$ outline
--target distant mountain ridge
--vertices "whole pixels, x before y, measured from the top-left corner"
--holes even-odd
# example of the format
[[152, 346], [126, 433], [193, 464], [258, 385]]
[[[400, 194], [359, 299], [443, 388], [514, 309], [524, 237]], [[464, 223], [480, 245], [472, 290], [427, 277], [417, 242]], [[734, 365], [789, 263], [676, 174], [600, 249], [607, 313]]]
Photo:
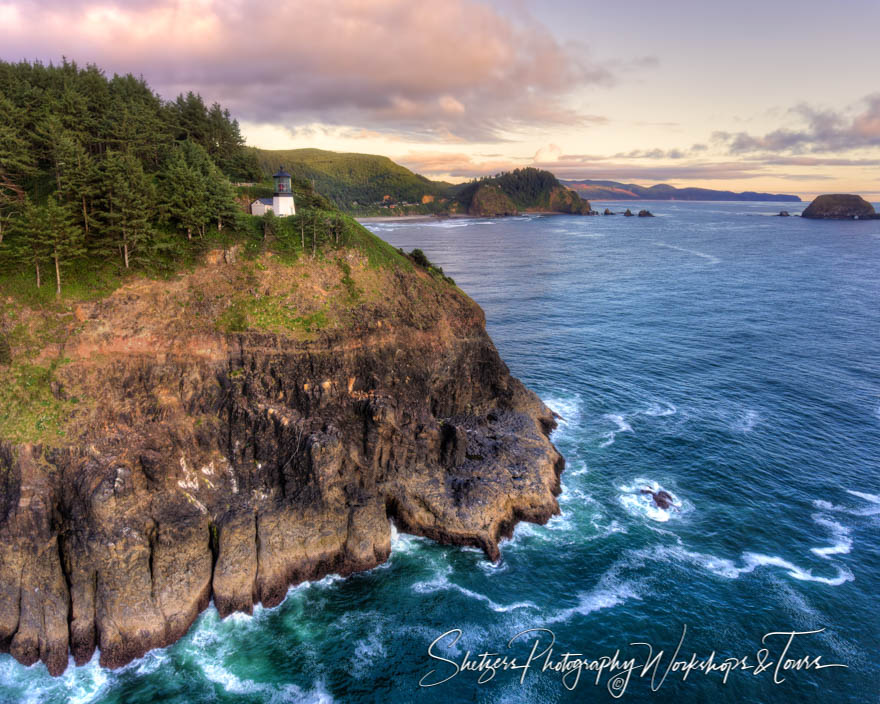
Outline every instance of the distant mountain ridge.
[[648, 187], [607, 180], [584, 180], [562, 180], [563, 184], [579, 193], [582, 197], [597, 200], [674, 200], [697, 201], [761, 201], [784, 202], [801, 202], [801, 198], [795, 195], [762, 193], [752, 191], [738, 192], [691, 187], [677, 188], [664, 183]]

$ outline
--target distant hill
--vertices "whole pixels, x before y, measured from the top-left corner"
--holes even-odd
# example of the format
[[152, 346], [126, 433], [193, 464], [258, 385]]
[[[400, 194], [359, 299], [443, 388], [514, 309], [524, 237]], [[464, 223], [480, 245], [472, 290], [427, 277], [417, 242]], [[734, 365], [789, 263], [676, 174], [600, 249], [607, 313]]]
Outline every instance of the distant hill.
[[480, 216], [489, 216], [514, 214], [519, 211], [543, 211], [576, 214], [590, 214], [590, 204], [576, 193], [562, 184], [551, 172], [528, 167], [479, 179], [459, 187], [456, 196], [462, 207], [470, 214]]
[[380, 204], [423, 204], [423, 201], [439, 200], [450, 196], [453, 187], [450, 183], [432, 181], [419, 175], [383, 156], [353, 153], [341, 153], [310, 148], [289, 150], [270, 150], [256, 149], [257, 161], [264, 177], [269, 178], [282, 165], [293, 175], [312, 181], [317, 191], [348, 212], [357, 212], [371, 209]]
[[597, 200], [673, 200], [696, 201], [756, 201], [801, 202], [800, 198], [795, 195], [760, 193], [748, 191], [739, 193], [734, 192], [692, 187], [678, 188], [665, 184], [661, 184], [648, 187], [605, 180], [586, 180], [568, 180], [561, 183], [578, 192], [582, 197]]

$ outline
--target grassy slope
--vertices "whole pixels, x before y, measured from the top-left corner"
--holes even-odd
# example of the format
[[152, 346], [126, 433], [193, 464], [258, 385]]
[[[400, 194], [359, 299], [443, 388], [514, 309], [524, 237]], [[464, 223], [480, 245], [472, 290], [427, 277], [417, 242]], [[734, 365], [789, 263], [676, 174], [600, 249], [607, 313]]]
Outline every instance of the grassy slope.
[[[192, 295], [194, 300], [209, 293], [215, 304], [210, 320], [184, 315], [188, 307], [166, 306], [156, 315], [166, 316], [169, 324], [207, 324], [211, 331], [230, 333], [251, 329], [281, 332], [307, 339], [323, 329], [344, 329], [364, 318], [347, 314], [363, 304], [375, 304], [389, 288], [389, 277], [413, 271], [427, 285], [461, 293], [434, 268], [416, 267], [412, 260], [349, 217], [325, 208], [303, 208], [301, 218], [284, 218], [277, 236], [263, 241], [261, 218], [246, 216], [240, 233], [213, 233], [200, 242], [202, 248], [170, 272], [124, 271], [117, 265], [86, 260], [65, 273], [62, 298], [55, 299], [53, 280], [36, 289], [32, 271], [10, 272], [0, 275], [0, 332], [11, 348], [11, 364], [0, 362], [0, 441], [59, 444], [67, 434], [70, 414], [85, 411], [94, 400], [81, 390], [58, 386], [68, 360], [64, 350], [74, 348], [84, 329], [96, 323], [88, 317], [93, 302], [112, 298], [115, 292], [141, 299], [144, 291], [157, 295], [174, 290], [189, 280], [203, 279]], [[201, 265], [206, 253], [238, 246], [239, 263], [224, 270], [231, 283], [225, 288]], [[309, 291], [307, 300], [297, 300], [296, 285], [281, 286], [264, 296], [265, 288], [243, 285], [272, 274], [272, 280], [324, 281], [317, 289], [300, 284], [299, 291]], [[310, 223], [323, 216], [321, 223], [337, 222], [339, 238], [327, 231], [312, 255]], [[300, 223], [305, 223], [305, 250], [302, 246]], [[115, 322], [99, 320], [97, 324], [114, 328]]]
[[340, 153], [316, 149], [270, 150], [256, 149], [258, 162], [265, 177], [269, 178], [281, 165], [296, 176], [313, 181], [317, 191], [332, 200], [338, 206], [348, 210], [356, 210], [355, 202], [361, 207], [381, 201], [388, 194], [396, 201], [419, 203], [424, 195], [447, 197], [453, 187], [449, 183], [431, 181], [382, 156], [352, 153]]

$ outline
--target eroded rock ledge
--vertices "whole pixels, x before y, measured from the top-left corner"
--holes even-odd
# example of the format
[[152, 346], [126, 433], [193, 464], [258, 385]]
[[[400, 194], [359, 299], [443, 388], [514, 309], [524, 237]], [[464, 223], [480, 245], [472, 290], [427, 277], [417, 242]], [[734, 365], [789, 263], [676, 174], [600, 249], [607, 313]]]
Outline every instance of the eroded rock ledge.
[[[221, 615], [280, 603], [292, 583], [372, 568], [389, 558], [391, 520], [403, 531], [453, 544], [479, 546], [493, 561], [499, 557], [499, 540], [520, 520], [544, 522], [555, 513], [563, 460], [547, 437], [555, 424], [551, 411], [509, 373], [485, 332], [482, 311], [454, 287], [436, 285], [423, 274], [389, 274], [381, 297], [364, 296], [348, 324], [306, 336], [255, 330], [229, 334], [191, 323], [200, 316], [168, 320], [170, 295], [200, 304], [202, 318], [211, 322], [229, 301], [219, 294], [206, 301], [195, 294], [235, 280], [222, 266], [164, 288], [153, 282], [126, 287], [104, 301], [84, 306], [58, 352], [70, 360], [59, 369], [53, 389], [62, 398], [77, 393], [96, 401], [74, 416], [67, 442], [47, 444], [0, 442], [0, 646], [26, 665], [41, 659], [55, 676], [66, 669], [70, 653], [77, 664], [88, 662], [98, 647], [103, 666], [117, 667], [180, 638], [212, 599]], [[355, 279], [368, 291], [373, 272], [353, 261]], [[410, 300], [418, 293], [419, 315], [404, 316], [407, 306], [387, 302]]]

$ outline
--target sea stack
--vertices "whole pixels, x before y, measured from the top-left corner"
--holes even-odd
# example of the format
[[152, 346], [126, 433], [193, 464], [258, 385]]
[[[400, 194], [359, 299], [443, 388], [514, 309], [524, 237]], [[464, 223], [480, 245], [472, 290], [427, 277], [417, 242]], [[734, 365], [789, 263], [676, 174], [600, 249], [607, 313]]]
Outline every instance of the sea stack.
[[816, 197], [802, 213], [802, 217], [813, 219], [870, 219], [878, 217], [872, 205], [861, 197], [857, 195], [845, 194], [827, 194]]

